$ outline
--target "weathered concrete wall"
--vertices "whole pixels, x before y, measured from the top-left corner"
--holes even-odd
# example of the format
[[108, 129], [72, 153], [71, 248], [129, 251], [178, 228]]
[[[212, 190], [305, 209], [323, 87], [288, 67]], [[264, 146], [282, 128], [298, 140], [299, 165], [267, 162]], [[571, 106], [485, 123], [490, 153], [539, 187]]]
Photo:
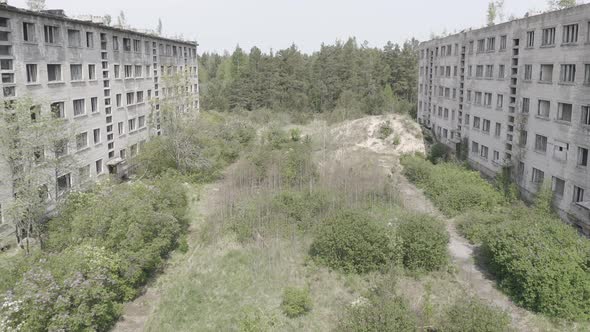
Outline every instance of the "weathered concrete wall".
[[[8, 38], [0, 44], [11, 47], [10, 54], [0, 55], [0, 59], [12, 60], [12, 68], [0, 70], [1, 74], [14, 74], [14, 82], [0, 82], [0, 87], [15, 87], [16, 96], [4, 95], [0, 88], [0, 97], [4, 100], [23, 97], [30, 97], [41, 106], [43, 112], [48, 112], [52, 103], [63, 102], [65, 106], [65, 118], [73, 122], [79, 133], [88, 132], [88, 147], [78, 151], [71, 151], [77, 164], [70, 168], [72, 187], [80, 187], [86, 182], [96, 181], [108, 174], [107, 163], [121, 157], [123, 149], [127, 158], [131, 155], [131, 150], [138, 151], [141, 143], [149, 139], [148, 116], [151, 111], [150, 100], [161, 92], [161, 66], [174, 66], [178, 71], [187, 70], [192, 73], [192, 90], [198, 84], [196, 43], [174, 40], [62, 17], [26, 11], [0, 5], [0, 33], [8, 33]], [[0, 158], [0, 212], [13, 197], [11, 175], [5, 161]], [[48, 82], [48, 64], [60, 64], [62, 79], [58, 82]], [[37, 64], [37, 82], [27, 83], [26, 64]], [[46, 42], [44, 26], [57, 27], [58, 31], [54, 44]], [[71, 64], [81, 64], [83, 75], [81, 80], [72, 81], [70, 69]], [[73, 100], [84, 99], [86, 112], [74, 117]], [[68, 30], [75, 30], [80, 32], [80, 45], [72, 45], [68, 39]], [[131, 65], [134, 71], [136, 66], [141, 67], [141, 75], [125, 78], [125, 65]], [[90, 164], [90, 179], [79, 179], [79, 168]], [[25, 22], [32, 24], [27, 41], [23, 30]], [[100, 129], [100, 140], [95, 144], [93, 137], [93, 129]], [[134, 103], [127, 103], [127, 93], [134, 93]], [[97, 110], [91, 110], [92, 97], [97, 99]], [[130, 39], [131, 50], [124, 48], [124, 39]], [[102, 172], [97, 172], [96, 165], [98, 160], [102, 160]], [[95, 73], [91, 80], [89, 65], [94, 65]], [[143, 102], [137, 102], [137, 92], [143, 93]], [[139, 117], [145, 117], [145, 126], [139, 127]], [[129, 120], [135, 119], [135, 129], [131, 131]], [[118, 41], [118, 48], [114, 45], [114, 36]], [[119, 134], [119, 122], [124, 128]], [[119, 69], [119, 74], [115, 76], [115, 68]], [[87, 33], [92, 35], [89, 43]], [[135, 49], [135, 40], [140, 48]], [[119, 93], [121, 102], [117, 103]], [[176, 54], [171, 53], [176, 48]]]
[[[497, 174], [503, 166], [512, 165], [516, 170], [520, 162], [524, 163], [524, 172], [518, 175], [518, 182], [526, 196], [533, 197], [539, 185], [533, 182], [533, 168], [543, 171], [545, 181], [552, 182], [553, 176], [565, 181], [564, 194], [556, 196], [556, 204], [565, 219], [577, 225], [584, 232], [590, 235], [590, 211], [574, 201], [574, 186], [585, 189], [584, 201], [590, 201], [590, 166], [578, 166], [578, 147], [590, 149], [590, 126], [582, 124], [582, 107], [590, 105], [590, 88], [585, 68], [590, 62], [590, 5], [583, 5], [572, 8], [530, 17], [501, 24], [487, 28], [465, 31], [455, 35], [426, 42], [421, 44], [418, 118], [425, 126], [433, 127], [438, 139], [452, 147], [459, 141], [456, 136], [469, 139], [469, 162], [488, 175]], [[560, 81], [561, 65], [572, 64], [576, 67], [575, 82], [564, 82]], [[565, 44], [563, 38], [565, 25], [578, 24], [577, 42]], [[572, 104], [571, 121], [558, 120], [558, 103]], [[540, 79], [541, 65], [553, 64], [552, 81], [543, 83]], [[537, 115], [539, 100], [550, 101], [550, 113], [548, 118]], [[543, 29], [555, 28], [555, 42], [549, 45], [543, 45]], [[535, 151], [535, 135], [547, 136], [547, 151]], [[492, 94], [491, 106], [475, 102], [475, 92]], [[440, 76], [440, 66], [458, 66], [458, 75]], [[439, 96], [440, 86], [458, 90], [456, 98]], [[526, 146], [519, 147], [519, 137], [525, 130], [527, 135]], [[532, 66], [532, 78], [525, 81], [525, 68], [528, 64]], [[529, 113], [523, 113], [523, 97], [530, 100]], [[493, 65], [493, 77], [485, 77], [485, 70], [487, 65]], [[534, 30], [534, 44], [529, 48], [527, 34]], [[488, 49], [488, 38], [495, 38], [495, 46], [493, 50]], [[453, 49], [450, 55], [442, 56], [442, 47]], [[483, 130], [483, 120], [489, 120], [490, 125], [489, 132]], [[477, 77], [477, 66], [483, 66], [484, 77]], [[484, 39], [486, 44], [484, 50], [478, 50], [478, 41]], [[506, 36], [506, 47], [502, 50], [500, 46], [502, 36]], [[482, 156], [482, 146], [488, 147], [488, 154]], [[499, 68], [504, 65], [504, 77], [499, 76]], [[502, 106], [498, 106], [498, 95], [503, 97]], [[449, 109], [449, 117], [445, 118], [443, 109]], [[496, 123], [500, 126], [500, 135], [496, 135]], [[478, 144], [477, 150], [472, 150], [474, 141]], [[453, 136], [443, 134], [454, 130]], [[566, 158], [559, 158], [558, 153], [565, 154]], [[479, 118], [479, 128], [473, 123]], [[562, 146], [563, 152], [555, 152]], [[462, 77], [461, 68], [465, 70]], [[440, 117], [439, 108], [443, 110]]]

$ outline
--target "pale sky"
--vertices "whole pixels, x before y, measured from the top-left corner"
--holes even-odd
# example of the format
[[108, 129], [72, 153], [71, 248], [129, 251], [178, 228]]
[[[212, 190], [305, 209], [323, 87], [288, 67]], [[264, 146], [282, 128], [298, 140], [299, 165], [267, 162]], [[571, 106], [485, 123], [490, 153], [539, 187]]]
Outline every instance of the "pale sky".
[[[401, 43], [408, 38], [415, 37], [420, 40], [427, 40], [432, 33], [451, 32], [471, 27], [481, 27], [485, 22], [488, 0], [304, 0], [163, 0], [157, 1], [133, 0], [45, 0], [49, 9], [64, 9], [68, 15], [87, 14], [99, 15], [112, 14], [114, 23], [119, 12], [124, 10], [129, 24], [137, 28], [155, 28], [159, 17], [163, 20], [164, 33], [168, 35], [181, 35], [199, 41], [199, 52], [233, 50], [237, 44], [248, 50], [255, 45], [265, 51], [284, 48], [294, 43], [307, 53], [318, 50], [322, 42], [331, 43], [338, 39], [344, 40], [351, 36], [356, 36], [359, 42], [367, 40], [371, 46], [383, 46], [388, 40]], [[544, 10], [547, 6], [547, 0], [505, 0], [506, 17], [512, 14], [521, 17], [530, 9]], [[25, 7], [26, 0], [8, 0], [9, 5]]]

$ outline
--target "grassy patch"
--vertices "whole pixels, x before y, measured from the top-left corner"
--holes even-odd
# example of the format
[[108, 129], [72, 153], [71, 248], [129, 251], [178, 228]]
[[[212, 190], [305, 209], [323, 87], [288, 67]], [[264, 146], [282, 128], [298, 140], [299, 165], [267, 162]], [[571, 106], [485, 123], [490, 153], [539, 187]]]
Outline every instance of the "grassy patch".
[[434, 165], [420, 156], [406, 156], [402, 157], [401, 162], [404, 167], [404, 174], [411, 181], [417, 184], [443, 213], [451, 218], [465, 212], [475, 210], [490, 212], [495, 208], [504, 203], [504, 197], [489, 183], [480, 177], [480, 173], [473, 171], [468, 171], [462, 166], [450, 163], [443, 163]]

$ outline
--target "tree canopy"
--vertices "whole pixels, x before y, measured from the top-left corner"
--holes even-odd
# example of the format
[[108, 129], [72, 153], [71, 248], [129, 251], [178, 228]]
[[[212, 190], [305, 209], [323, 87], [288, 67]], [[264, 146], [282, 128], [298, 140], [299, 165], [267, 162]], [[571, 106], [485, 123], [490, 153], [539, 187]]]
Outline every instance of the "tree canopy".
[[202, 102], [203, 108], [220, 110], [269, 108], [293, 111], [326, 112], [336, 108], [358, 106], [366, 113], [371, 114], [379, 113], [387, 108], [393, 98], [399, 98], [415, 104], [417, 97], [417, 53], [418, 41], [414, 39], [407, 41], [402, 45], [389, 42], [382, 48], [371, 47], [366, 43], [359, 44], [355, 38], [351, 38], [344, 42], [338, 41], [332, 45], [322, 44], [320, 50], [311, 54], [302, 53], [296, 45], [274, 52], [265, 53], [255, 46], [248, 53], [238, 45], [231, 54], [205, 53], [199, 59]]

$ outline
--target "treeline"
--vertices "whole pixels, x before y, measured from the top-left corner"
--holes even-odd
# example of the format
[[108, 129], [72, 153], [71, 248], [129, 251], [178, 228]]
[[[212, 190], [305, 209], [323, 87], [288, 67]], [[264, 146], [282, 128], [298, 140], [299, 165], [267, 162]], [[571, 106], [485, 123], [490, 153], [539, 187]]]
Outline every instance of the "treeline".
[[367, 114], [379, 114], [387, 110], [394, 110], [398, 112], [414, 112], [417, 96], [417, 53], [418, 41], [414, 39], [407, 41], [402, 45], [389, 42], [382, 48], [370, 47], [366, 42], [359, 45], [354, 37], [344, 42], [337, 41], [334, 45], [322, 44], [320, 50], [311, 54], [302, 53], [295, 45], [277, 52], [263, 53], [258, 47], [253, 47], [249, 53], [238, 47], [231, 54], [203, 53], [199, 61], [201, 88], [201, 101], [204, 109], [226, 110], [241, 109], [252, 110], [262, 108], [295, 112], [305, 111], [318, 113], [329, 112], [339, 108], [362, 111]]

